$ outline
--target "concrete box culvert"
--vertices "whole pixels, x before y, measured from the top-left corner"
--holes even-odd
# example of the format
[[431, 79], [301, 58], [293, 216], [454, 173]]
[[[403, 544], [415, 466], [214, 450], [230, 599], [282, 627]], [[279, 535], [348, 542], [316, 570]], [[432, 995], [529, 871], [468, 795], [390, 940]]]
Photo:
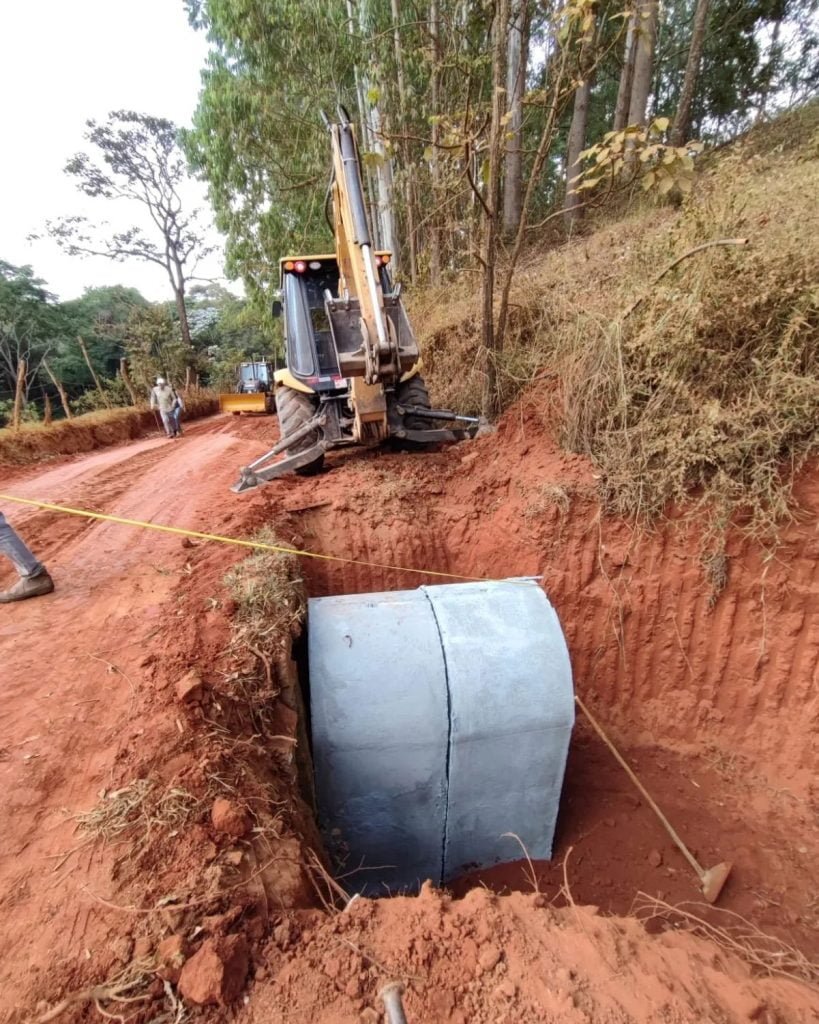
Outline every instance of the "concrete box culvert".
[[569, 656], [558, 618], [543, 590], [531, 579], [421, 587], [417, 590], [310, 599], [308, 613], [308, 659], [313, 753], [320, 829], [334, 860], [352, 874], [347, 887], [372, 895], [416, 889], [427, 877], [440, 885], [466, 871], [521, 857], [520, 846], [503, 833], [516, 833], [532, 858], [549, 859], [574, 716], [573, 690]]

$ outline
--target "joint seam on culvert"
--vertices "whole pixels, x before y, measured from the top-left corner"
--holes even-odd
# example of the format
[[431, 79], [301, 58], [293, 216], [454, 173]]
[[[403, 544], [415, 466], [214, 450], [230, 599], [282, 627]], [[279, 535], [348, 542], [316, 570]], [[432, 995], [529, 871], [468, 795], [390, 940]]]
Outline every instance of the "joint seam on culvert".
[[447, 849], [448, 825], [450, 773], [452, 734], [452, 706], [448, 664], [446, 647], [434, 603], [427, 592], [427, 587], [421, 587], [431, 609], [439, 639], [444, 669], [444, 678], [446, 690], [447, 716], [447, 731], [445, 773], [445, 790], [444, 797], [441, 863], [438, 883], [443, 885], [447, 860]]

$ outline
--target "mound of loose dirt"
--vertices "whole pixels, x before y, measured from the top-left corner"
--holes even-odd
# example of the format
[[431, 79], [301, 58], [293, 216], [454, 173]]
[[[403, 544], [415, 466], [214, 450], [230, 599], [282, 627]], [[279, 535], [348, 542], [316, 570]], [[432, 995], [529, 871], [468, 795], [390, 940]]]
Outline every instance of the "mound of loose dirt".
[[355, 900], [346, 911], [330, 917], [316, 915], [294, 923], [285, 919], [275, 928], [257, 972], [246, 1019], [253, 1024], [308, 1019], [319, 1024], [375, 1024], [383, 1018], [379, 989], [393, 978], [405, 982], [404, 1003], [408, 1020], [460, 1024], [653, 1024], [657, 1022], [756, 1021], [766, 1024], [804, 1024], [815, 1019], [818, 993], [788, 980], [753, 978], [748, 966], [726, 951], [685, 931], [671, 930], [651, 937], [634, 918], [602, 918], [590, 907], [551, 908], [543, 896], [516, 893], [500, 898], [478, 887], [459, 902], [426, 886], [418, 897], [377, 901]]

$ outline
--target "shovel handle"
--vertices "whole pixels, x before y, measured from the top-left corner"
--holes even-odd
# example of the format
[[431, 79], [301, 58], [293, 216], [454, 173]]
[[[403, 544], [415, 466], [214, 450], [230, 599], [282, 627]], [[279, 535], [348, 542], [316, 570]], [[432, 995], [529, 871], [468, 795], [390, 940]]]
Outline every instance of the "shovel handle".
[[705, 880], [705, 872], [688, 849], [679, 835], [623, 757], [606, 734], [603, 729], [578, 695], [575, 693], [575, 700], [596, 732], [606, 745], [657, 816], [675, 844], [696, 873], [701, 882]]

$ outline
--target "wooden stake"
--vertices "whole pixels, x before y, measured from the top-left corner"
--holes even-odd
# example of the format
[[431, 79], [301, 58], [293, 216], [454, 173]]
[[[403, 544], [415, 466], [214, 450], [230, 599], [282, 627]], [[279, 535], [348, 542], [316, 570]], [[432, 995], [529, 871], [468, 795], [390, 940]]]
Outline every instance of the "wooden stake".
[[42, 364], [53, 384], [58, 391], [66, 419], [72, 419], [72, 414], [66, 393], [62, 384], [56, 377], [45, 360], [43, 360]]
[[26, 375], [26, 360], [20, 359], [18, 364], [14, 403], [13, 409], [12, 424], [13, 429], [17, 430], [20, 426]]
[[51, 425], [53, 417], [51, 400], [49, 395], [45, 392], [44, 399], [44, 423], [46, 426]]
[[104, 405], [108, 408], [112, 407], [103, 389], [100, 381], [92, 365], [86, 346], [82, 337], [78, 335], [78, 342], [87, 366], [91, 374]]

